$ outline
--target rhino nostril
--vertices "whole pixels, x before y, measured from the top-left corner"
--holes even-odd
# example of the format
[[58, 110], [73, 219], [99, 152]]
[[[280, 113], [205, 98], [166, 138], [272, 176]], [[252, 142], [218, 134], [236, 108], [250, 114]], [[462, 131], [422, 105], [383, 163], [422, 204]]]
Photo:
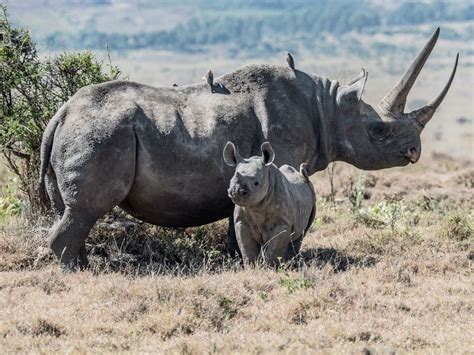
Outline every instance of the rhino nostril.
[[416, 163], [420, 157], [420, 152], [419, 148], [413, 147], [412, 147], [408, 149], [405, 156], [411, 163]]

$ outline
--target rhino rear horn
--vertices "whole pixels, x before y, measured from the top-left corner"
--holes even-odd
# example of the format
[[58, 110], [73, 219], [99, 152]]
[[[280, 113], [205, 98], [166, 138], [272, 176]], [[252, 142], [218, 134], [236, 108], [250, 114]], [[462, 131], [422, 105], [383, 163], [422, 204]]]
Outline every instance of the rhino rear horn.
[[427, 124], [432, 117], [434, 113], [441, 103], [446, 95], [450, 87], [455, 75], [458, 63], [459, 52], [456, 57], [454, 66], [449, 79], [437, 97], [432, 100], [430, 104], [424, 106], [405, 115], [409, 118], [415, 120], [419, 123], [422, 129]]
[[347, 85], [349, 86], [339, 87], [336, 97], [336, 101], [339, 107], [340, 107], [344, 110], [350, 109], [361, 100], [362, 94], [363, 93], [368, 76], [368, 72], [362, 69], [360, 74]]

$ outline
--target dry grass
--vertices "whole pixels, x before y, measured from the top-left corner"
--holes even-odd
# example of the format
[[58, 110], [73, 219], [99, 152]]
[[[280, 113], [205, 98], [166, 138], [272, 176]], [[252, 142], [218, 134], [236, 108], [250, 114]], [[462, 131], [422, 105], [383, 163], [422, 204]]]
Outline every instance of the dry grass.
[[275, 270], [259, 265], [246, 271], [224, 254], [226, 223], [181, 231], [169, 230], [138, 223], [117, 212], [97, 224], [88, 242], [92, 270], [70, 274], [61, 274], [56, 264], [44, 250], [47, 230], [37, 226], [3, 225], [0, 238], [0, 348], [7, 353], [44, 352], [85, 352], [257, 353], [368, 352], [467, 353], [473, 350], [473, 280], [472, 276], [473, 244], [473, 167], [471, 163], [437, 157], [417, 166], [365, 174], [360, 178], [360, 172], [341, 163], [335, 167], [334, 184], [336, 194], [334, 204], [330, 200], [330, 186], [326, 172], [313, 177], [319, 196], [317, 219], [311, 232], [304, 241], [302, 252], [298, 259]]

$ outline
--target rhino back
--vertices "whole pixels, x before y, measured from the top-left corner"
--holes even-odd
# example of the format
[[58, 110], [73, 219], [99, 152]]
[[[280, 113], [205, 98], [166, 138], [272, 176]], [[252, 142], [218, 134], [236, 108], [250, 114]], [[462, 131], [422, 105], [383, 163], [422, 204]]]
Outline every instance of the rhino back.
[[[228, 140], [235, 141], [242, 155], [255, 155], [263, 141], [270, 139], [283, 161], [296, 165], [309, 159], [314, 145], [310, 137], [300, 146], [301, 135], [313, 130], [307, 106], [292, 107], [294, 78], [288, 79], [288, 74], [282, 68], [266, 66], [250, 66], [216, 79], [216, 92], [212, 94], [206, 84], [158, 88], [125, 81], [116, 81], [82, 88], [68, 103], [68, 112], [61, 126], [62, 141], [75, 139], [67, 155], [76, 157], [70, 161], [85, 161], [84, 152], [81, 146], [92, 143], [91, 153], [100, 148], [99, 143], [109, 140], [112, 132], [124, 126], [133, 131], [136, 138], [136, 157], [135, 176], [130, 192], [122, 205], [124, 209], [146, 221], [165, 226], [191, 226], [215, 221], [231, 214], [232, 204], [226, 193], [226, 188], [233, 171], [225, 165], [222, 156], [222, 148]], [[275, 104], [287, 107], [281, 116], [272, 109]], [[116, 140], [109, 143], [119, 151], [125, 142]], [[58, 160], [66, 158], [59, 148]], [[110, 161], [103, 164], [121, 164], [116, 161]]]

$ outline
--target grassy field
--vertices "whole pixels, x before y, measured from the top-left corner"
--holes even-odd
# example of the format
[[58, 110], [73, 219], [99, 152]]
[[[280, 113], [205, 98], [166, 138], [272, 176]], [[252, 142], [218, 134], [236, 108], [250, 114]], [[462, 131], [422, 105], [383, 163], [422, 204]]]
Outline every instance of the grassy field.
[[473, 348], [473, 278], [474, 166], [472, 162], [452, 159], [442, 155], [425, 156], [419, 164], [404, 168], [365, 173], [341, 163], [312, 177], [318, 194], [317, 219], [303, 243], [301, 255], [291, 263], [272, 269], [260, 265], [246, 270], [225, 255], [226, 222], [185, 230], [169, 230], [140, 223], [116, 211], [97, 223], [88, 241], [91, 270], [64, 275], [46, 250], [47, 220], [30, 226], [18, 217], [3, 218], [0, 234], [0, 346], [3, 353], [169, 352], [174, 353], [312, 353], [363, 352], [470, 353]]

